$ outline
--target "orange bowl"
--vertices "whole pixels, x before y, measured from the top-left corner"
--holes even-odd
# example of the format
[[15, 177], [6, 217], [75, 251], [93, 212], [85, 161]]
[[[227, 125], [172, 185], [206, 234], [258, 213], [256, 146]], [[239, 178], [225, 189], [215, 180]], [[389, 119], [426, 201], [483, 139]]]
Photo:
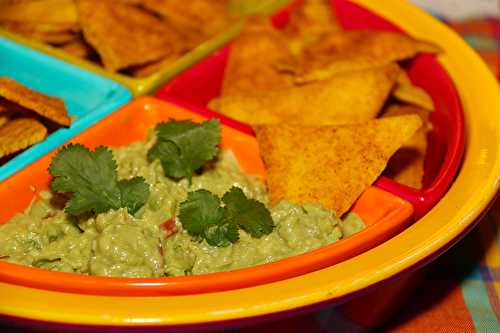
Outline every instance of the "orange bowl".
[[[363, 193], [353, 207], [353, 211], [361, 216], [368, 228], [348, 238], [316, 250], [271, 263], [233, 271], [192, 276], [180, 277], [146, 278], [114, 278], [98, 276], [90, 276], [56, 272], [4, 262], [0, 262], [0, 281], [24, 286], [66, 292], [105, 295], [170, 295], [193, 294], [241, 288], [287, 279], [327, 267], [355, 256], [385, 241], [403, 229], [412, 221], [413, 207], [408, 202], [378, 188], [372, 187]], [[73, 139], [72, 143], [80, 143], [93, 148], [100, 145], [115, 146], [126, 145], [138, 140], [145, 140], [149, 129], [159, 122], [169, 119], [190, 119], [201, 122], [205, 117], [174, 105], [149, 97], [143, 97], [125, 106], [96, 125]], [[0, 184], [0, 201], [7, 203], [6, 208], [0, 211], [0, 223], [4, 223], [16, 213], [24, 210], [39, 191], [47, 190], [51, 178], [47, 169], [54, 151], [37, 162]], [[222, 147], [232, 149], [245, 173], [265, 179], [264, 167], [259, 155], [258, 144], [253, 136], [222, 124]]]

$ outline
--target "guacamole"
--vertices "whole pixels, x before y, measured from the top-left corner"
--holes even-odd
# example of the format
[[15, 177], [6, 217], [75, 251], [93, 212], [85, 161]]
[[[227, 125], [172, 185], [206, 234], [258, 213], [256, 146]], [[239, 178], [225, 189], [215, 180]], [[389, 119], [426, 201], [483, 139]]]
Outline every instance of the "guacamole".
[[126, 147], [114, 148], [113, 155], [117, 163], [119, 177], [126, 179], [142, 175], [150, 186], [150, 195], [146, 203], [132, 216], [124, 207], [95, 215], [83, 214], [76, 217], [63, 211], [64, 197], [47, 192], [40, 193], [40, 200], [35, 201], [22, 213], [17, 214], [8, 222], [0, 227], [0, 259], [6, 261], [50, 270], [83, 274], [119, 277], [149, 277], [178, 276], [225, 271], [276, 261], [291, 256], [307, 252], [332, 243], [363, 228], [361, 220], [353, 214], [344, 223], [331, 212], [313, 204], [298, 206], [285, 201], [269, 208], [275, 227], [271, 233], [260, 238], [254, 238], [243, 230], [239, 230], [239, 240], [225, 247], [210, 246], [206, 241], [195, 238], [188, 234], [176, 218], [180, 203], [187, 198], [188, 191], [204, 189], [221, 196], [233, 186], [241, 188], [246, 196], [268, 205], [268, 199], [264, 185], [257, 179], [243, 173], [231, 151], [221, 150], [214, 161], [206, 164], [192, 179], [191, 185], [187, 179], [176, 180], [166, 177], [159, 161], [150, 162], [146, 154], [155, 141], [151, 138], [148, 142], [136, 142]]

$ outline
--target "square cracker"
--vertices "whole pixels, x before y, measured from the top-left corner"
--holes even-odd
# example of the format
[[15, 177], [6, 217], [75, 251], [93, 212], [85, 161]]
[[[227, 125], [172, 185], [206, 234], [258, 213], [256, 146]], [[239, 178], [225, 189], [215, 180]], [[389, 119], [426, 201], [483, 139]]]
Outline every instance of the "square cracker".
[[43, 140], [47, 134], [47, 129], [38, 120], [31, 118], [18, 118], [7, 122], [7, 123], [0, 127], [0, 158], [17, 152]]

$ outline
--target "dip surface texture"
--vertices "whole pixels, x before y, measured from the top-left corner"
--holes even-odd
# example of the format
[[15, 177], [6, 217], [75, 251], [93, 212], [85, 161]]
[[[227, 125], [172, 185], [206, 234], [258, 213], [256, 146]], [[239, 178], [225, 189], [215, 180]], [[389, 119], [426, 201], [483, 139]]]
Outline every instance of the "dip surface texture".
[[243, 174], [231, 151], [222, 150], [215, 161], [207, 164], [193, 179], [191, 186], [186, 179], [175, 181], [165, 176], [159, 161], [148, 162], [147, 152], [154, 142], [152, 138], [147, 142], [136, 142], [126, 147], [114, 148], [112, 153], [117, 161], [119, 178], [126, 179], [141, 175], [150, 185], [151, 194], [146, 204], [134, 215], [130, 215], [126, 209], [113, 210], [94, 216], [85, 215], [74, 217], [64, 212], [64, 198], [44, 192], [39, 195], [41, 199], [0, 227], [0, 259], [15, 263], [57, 271], [94, 275], [121, 277], [150, 277], [177, 276], [227, 271], [275, 261], [291, 256], [307, 252], [332, 243], [342, 238], [344, 229], [349, 235], [365, 227], [355, 216], [352, 222], [343, 223], [333, 213], [313, 204], [297, 206], [284, 201], [270, 208], [275, 227], [272, 233], [259, 238], [254, 238], [244, 231], [239, 229], [240, 238], [237, 242], [226, 247], [216, 247], [189, 235], [175, 218], [180, 203], [186, 199], [188, 191], [207, 189], [220, 197], [233, 186], [241, 187], [247, 197], [258, 200], [267, 205], [268, 200], [264, 185], [256, 178]]

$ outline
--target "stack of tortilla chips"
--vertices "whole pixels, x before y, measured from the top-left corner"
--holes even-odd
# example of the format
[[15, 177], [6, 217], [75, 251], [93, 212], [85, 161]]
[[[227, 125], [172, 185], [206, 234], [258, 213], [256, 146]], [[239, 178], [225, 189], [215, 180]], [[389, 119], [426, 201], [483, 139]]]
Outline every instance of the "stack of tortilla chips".
[[[396, 32], [363, 30], [342, 31], [328, 0], [305, 0], [291, 16], [287, 28], [278, 31], [264, 18], [257, 18], [250, 22], [241, 36], [232, 43], [220, 96], [210, 102], [209, 106], [222, 114], [253, 125], [261, 148], [261, 153], [267, 169], [267, 180], [272, 202], [286, 199], [295, 203], [317, 202], [341, 215], [348, 211], [359, 195], [383, 173], [388, 163], [387, 174], [402, 183], [417, 188], [422, 188], [427, 132], [429, 128], [429, 111], [433, 110], [432, 100], [423, 89], [414, 86], [400, 63], [422, 53], [437, 53], [441, 51], [434, 45]], [[404, 104], [393, 104], [397, 99]]]
[[75, 56], [97, 62], [110, 71], [123, 73], [139, 77], [147, 76], [171, 64], [184, 54], [224, 29], [233, 19], [226, 8], [226, 0], [116, 0], [5, 0], [0, 2], [0, 26], [19, 34], [49, 44]]
[[8, 158], [14, 154], [44, 139], [49, 132], [59, 127], [68, 127], [71, 123], [71, 119], [68, 115], [63, 101], [57, 98], [41, 94], [26, 87], [9, 78], [4, 77], [0, 77], [0, 161], [4, 162]]

